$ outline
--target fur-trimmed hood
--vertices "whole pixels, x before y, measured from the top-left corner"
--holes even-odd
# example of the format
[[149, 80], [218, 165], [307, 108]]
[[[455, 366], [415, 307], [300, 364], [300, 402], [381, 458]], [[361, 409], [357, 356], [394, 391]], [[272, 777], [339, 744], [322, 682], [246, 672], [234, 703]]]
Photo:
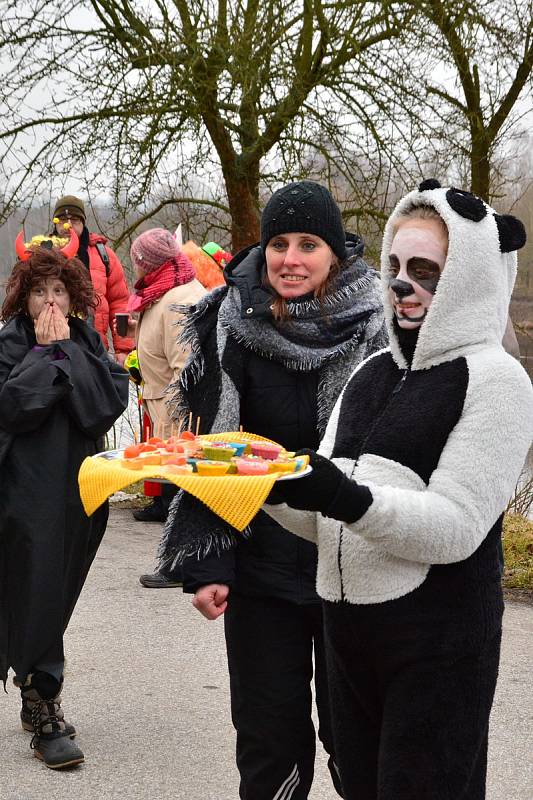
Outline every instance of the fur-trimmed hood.
[[488, 346], [500, 346], [505, 330], [511, 294], [516, 276], [517, 262], [516, 250], [525, 244], [526, 237], [522, 222], [509, 215], [500, 215], [483, 201], [471, 194], [454, 188], [444, 188], [436, 181], [424, 181], [417, 190], [406, 195], [398, 204], [389, 218], [384, 233], [381, 257], [383, 301], [392, 354], [397, 364], [404, 369], [407, 365], [392, 323], [394, 316], [389, 297], [388, 281], [389, 256], [396, 223], [403, 212], [412, 207], [426, 205], [433, 207], [442, 218], [447, 226], [449, 239], [447, 259], [431, 305], [420, 331], [412, 363], [412, 370], [426, 369]]

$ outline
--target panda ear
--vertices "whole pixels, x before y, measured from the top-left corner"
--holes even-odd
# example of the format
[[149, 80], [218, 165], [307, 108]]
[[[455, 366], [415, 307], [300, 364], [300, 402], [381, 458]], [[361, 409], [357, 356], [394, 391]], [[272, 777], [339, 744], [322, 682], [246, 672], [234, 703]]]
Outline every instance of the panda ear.
[[448, 202], [452, 209], [463, 218], [476, 222], [480, 222], [487, 215], [487, 211], [485, 205], [481, 199], [469, 192], [452, 187], [447, 191], [446, 196]]
[[418, 189], [421, 192], [427, 190], [431, 190], [441, 188], [441, 185], [439, 181], [435, 179], [426, 179], [419, 184]]
[[522, 248], [526, 242], [526, 231], [522, 221], [511, 215], [503, 215], [495, 214], [494, 217], [497, 225], [500, 244], [500, 249], [502, 253], [511, 252]]

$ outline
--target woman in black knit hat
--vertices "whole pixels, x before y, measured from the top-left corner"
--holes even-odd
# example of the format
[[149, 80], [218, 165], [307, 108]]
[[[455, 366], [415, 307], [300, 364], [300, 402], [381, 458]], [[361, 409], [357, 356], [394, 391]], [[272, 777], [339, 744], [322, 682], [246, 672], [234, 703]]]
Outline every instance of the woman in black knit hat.
[[[176, 419], [199, 418], [202, 433], [243, 429], [273, 439], [289, 450], [317, 446], [329, 413], [345, 380], [362, 359], [385, 345], [382, 307], [375, 274], [362, 260], [363, 245], [359, 237], [345, 234], [339, 209], [327, 189], [307, 180], [280, 188], [267, 203], [261, 219], [261, 241], [235, 256], [225, 271], [227, 284], [216, 289], [191, 310], [182, 338], [195, 354], [175, 384]], [[331, 740], [324, 657], [321, 610], [315, 588], [317, 554], [315, 546], [288, 534], [261, 512], [253, 521], [249, 535], [237, 533], [192, 497], [181, 492], [172, 505], [161, 546], [160, 567], [169, 569], [184, 560], [185, 591], [194, 593], [194, 606], [209, 620], [224, 614], [231, 692], [232, 717], [237, 733], [237, 764], [241, 775], [240, 798], [298, 800], [307, 799], [313, 777], [315, 746], [310, 684], [314, 673], [320, 737], [327, 751], [334, 784], [339, 788]]]

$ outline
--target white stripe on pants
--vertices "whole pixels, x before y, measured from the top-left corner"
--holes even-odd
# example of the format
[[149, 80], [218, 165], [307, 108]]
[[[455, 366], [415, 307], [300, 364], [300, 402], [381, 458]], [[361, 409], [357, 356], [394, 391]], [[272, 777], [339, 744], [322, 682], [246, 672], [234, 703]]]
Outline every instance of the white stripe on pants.
[[300, 781], [297, 764], [295, 764], [290, 774], [280, 787], [272, 800], [290, 800], [296, 788]]

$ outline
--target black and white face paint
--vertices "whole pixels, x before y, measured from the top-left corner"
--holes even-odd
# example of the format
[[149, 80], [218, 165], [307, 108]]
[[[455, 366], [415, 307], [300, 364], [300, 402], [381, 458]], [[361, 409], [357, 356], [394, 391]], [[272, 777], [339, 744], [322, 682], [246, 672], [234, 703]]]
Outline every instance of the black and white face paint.
[[412, 218], [405, 221], [398, 229], [393, 239], [389, 256], [389, 298], [400, 327], [410, 329], [418, 328], [425, 319], [437, 287], [447, 254], [447, 243], [439, 222], [433, 219]]

